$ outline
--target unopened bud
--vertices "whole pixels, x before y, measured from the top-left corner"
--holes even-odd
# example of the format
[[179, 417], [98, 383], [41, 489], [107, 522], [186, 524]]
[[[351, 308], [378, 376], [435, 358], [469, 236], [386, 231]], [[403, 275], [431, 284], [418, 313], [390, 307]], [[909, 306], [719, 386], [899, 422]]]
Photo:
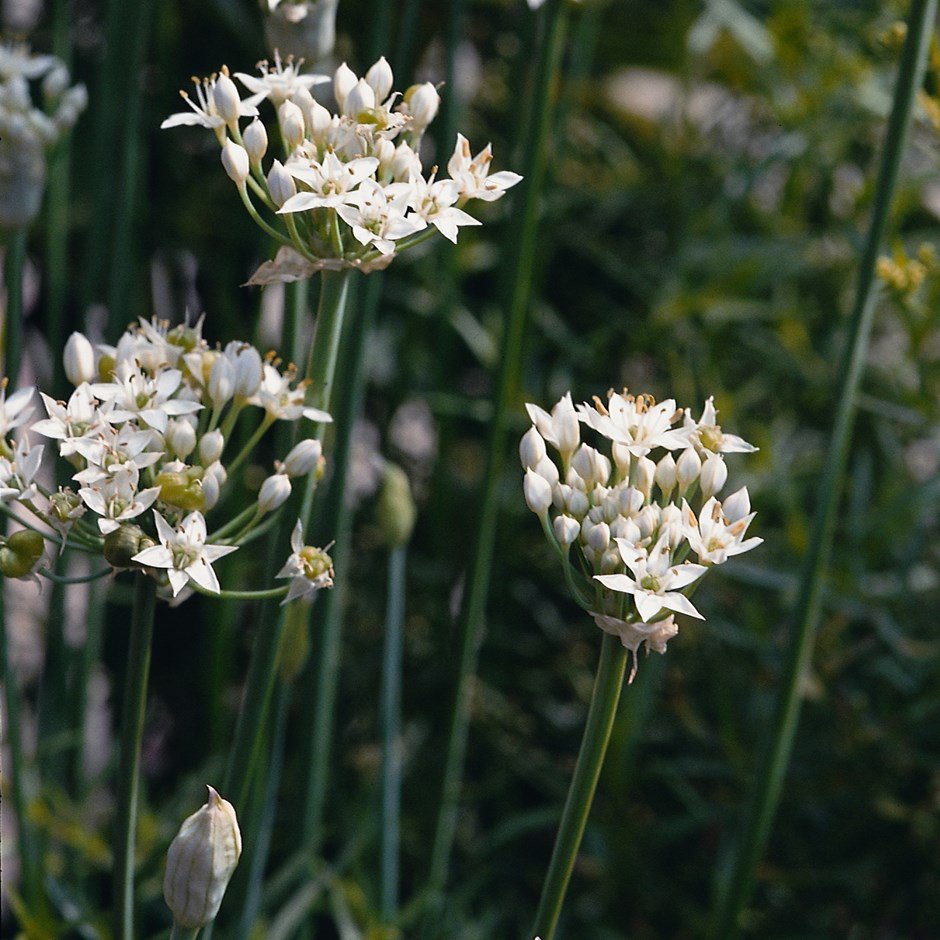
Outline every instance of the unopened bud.
[[742, 519], [750, 513], [750, 502], [747, 486], [741, 488], [726, 499], [722, 505], [722, 511], [729, 524], [736, 522]]
[[536, 428], [532, 426], [522, 437], [519, 448], [520, 459], [524, 469], [534, 468], [547, 456], [545, 442]]
[[244, 185], [250, 173], [249, 158], [245, 148], [231, 140], [227, 138], [222, 150], [221, 158], [224, 169], [230, 178], [239, 186]]
[[185, 460], [195, 448], [197, 438], [195, 429], [190, 422], [182, 418], [170, 419], [163, 435], [166, 443], [172, 453], [181, 460]]
[[610, 542], [610, 528], [606, 523], [600, 522], [592, 527], [588, 534], [588, 545], [596, 552], [600, 554], [606, 551]]
[[343, 108], [343, 113], [351, 119], [356, 120], [364, 113], [374, 109], [376, 103], [374, 90], [364, 79], [360, 79], [354, 87], [350, 90]]
[[656, 469], [656, 464], [649, 458], [644, 456], [637, 460], [634, 469], [634, 476], [633, 483], [634, 487], [642, 493], [645, 499], [649, 500]]
[[383, 477], [376, 510], [377, 520], [388, 545], [394, 547], [406, 544], [410, 538], [415, 524], [417, 511], [411, 492], [410, 482], [401, 467], [389, 462], [385, 465]]
[[667, 499], [676, 485], [678, 480], [676, 463], [674, 458], [671, 453], [667, 453], [657, 464], [654, 479], [656, 483], [663, 495]]
[[422, 84], [413, 85], [405, 92], [404, 99], [407, 108], [407, 112], [412, 118], [412, 128], [415, 133], [420, 134], [424, 132], [436, 116], [440, 105], [440, 97], [435, 86], [428, 81]]
[[304, 476], [317, 467], [322, 456], [322, 447], [319, 441], [311, 438], [300, 441], [289, 452], [283, 462], [284, 472], [290, 477]]
[[277, 110], [279, 124], [288, 150], [292, 151], [303, 142], [305, 131], [305, 126], [303, 113], [299, 106], [288, 100], [281, 103]]
[[527, 469], [525, 475], [523, 486], [525, 499], [530, 510], [540, 516], [546, 513], [552, 502], [552, 487], [546, 479], [532, 469]]
[[296, 194], [296, 185], [293, 178], [278, 160], [274, 160], [267, 177], [268, 189], [273, 202], [280, 208], [290, 198]]
[[73, 332], [66, 342], [63, 355], [64, 371], [69, 381], [76, 387], [85, 382], [94, 382], [96, 377], [95, 356], [91, 342], [82, 333]]
[[224, 71], [218, 77], [212, 90], [213, 102], [218, 113], [229, 127], [236, 128], [238, 123], [240, 99], [237, 87], [234, 82]]
[[207, 387], [209, 397], [215, 409], [221, 409], [232, 397], [234, 391], [235, 377], [235, 369], [230, 359], [224, 355], [218, 357], [213, 364]]
[[262, 513], [268, 513], [280, 507], [290, 496], [292, 489], [289, 478], [283, 473], [277, 473], [266, 478], [260, 487], [258, 499], [258, 510]]
[[113, 568], [141, 568], [140, 564], [133, 560], [133, 556], [148, 548], [153, 547], [156, 543], [140, 526], [129, 523], [125, 523], [106, 535], [104, 541], [103, 553], [106, 560]]
[[159, 498], [164, 502], [176, 507], [186, 512], [197, 511], [202, 511], [206, 508], [201, 478], [195, 478], [184, 472], [165, 470], [157, 475], [153, 485], [160, 487]]
[[702, 462], [694, 448], [690, 447], [684, 450], [677, 462], [677, 476], [679, 488], [683, 491], [689, 487], [697, 479], [702, 468]]
[[198, 449], [201, 463], [205, 466], [214, 463], [220, 459], [224, 448], [224, 438], [221, 431], [217, 429], [203, 435], [199, 443]]
[[590, 507], [590, 503], [588, 497], [582, 490], [572, 488], [566, 500], [566, 506], [569, 513], [577, 519], [583, 519], [588, 512]]
[[371, 66], [366, 74], [365, 79], [374, 92], [375, 98], [379, 103], [384, 102], [391, 92], [394, 80], [392, 69], [384, 56]]
[[266, 152], [268, 145], [268, 138], [264, 124], [256, 118], [246, 128], [243, 134], [243, 141], [245, 149], [253, 166], [259, 166]]
[[249, 398], [257, 392], [263, 378], [263, 365], [260, 353], [252, 346], [247, 346], [238, 352], [235, 362], [234, 389], [235, 395], [242, 398]]
[[340, 111], [344, 111], [348, 95], [358, 82], [358, 78], [344, 61], [337, 69], [334, 75], [334, 96], [339, 107]]
[[209, 786], [209, 799], [204, 806], [185, 820], [169, 848], [164, 883], [164, 897], [178, 927], [190, 930], [201, 928], [215, 919], [228, 883], [238, 862], [242, 850], [241, 836], [234, 808]]
[[567, 515], [560, 515], [555, 518], [553, 525], [554, 534], [559, 544], [566, 547], [572, 544], [578, 539], [581, 527], [577, 520]]
[[533, 469], [548, 482], [550, 486], [554, 487], [559, 481], [559, 472], [557, 467], [554, 462], [549, 457], [544, 456]]
[[720, 492], [726, 481], [728, 473], [726, 464], [723, 458], [717, 454], [710, 454], [706, 459], [703, 464], [700, 476], [700, 487], [703, 500], [708, 499]]

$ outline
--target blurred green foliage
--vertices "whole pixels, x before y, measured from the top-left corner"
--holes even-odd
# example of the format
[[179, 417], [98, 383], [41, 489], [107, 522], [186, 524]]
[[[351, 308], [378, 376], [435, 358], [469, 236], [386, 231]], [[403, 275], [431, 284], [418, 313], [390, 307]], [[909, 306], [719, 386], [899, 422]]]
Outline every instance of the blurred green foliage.
[[[708, 582], [695, 599], [708, 622], [684, 625], [666, 657], [646, 660], [626, 693], [562, 924], [563, 937], [602, 940], [700, 936], [709, 910], [712, 879], [747, 800], [789, 629], [788, 616], [832, 412], [833, 382], [899, 45], [895, 23], [905, 5], [852, 2], [645, 2], [586, 5], [576, 14], [542, 227], [539, 290], [527, 339], [524, 399], [549, 404], [570, 388], [578, 401], [622, 385], [694, 407], [714, 393], [723, 423], [762, 448], [732, 468], [749, 486], [764, 546]], [[940, 935], [940, 683], [937, 665], [940, 339], [936, 101], [925, 96], [903, 171], [877, 324], [817, 648], [793, 764], [745, 935], [757, 937], [925, 938]], [[380, 431], [381, 451], [410, 470], [421, 506], [410, 553], [405, 662], [404, 892], [420, 891], [426, 873], [455, 651], [452, 630], [485, 461], [485, 430], [503, 311], [498, 266], [511, 198], [487, 210], [487, 226], [390, 269], [372, 336], [366, 416]], [[580, 736], [601, 636], [568, 599], [513, 469], [507, 476], [447, 917], [455, 938], [526, 937]], [[71, 259], [76, 276], [69, 312], [79, 324], [89, 304], [107, 302], [107, 268], [88, 271], [99, 149], [118, 160], [123, 93], [142, 89], [141, 145], [131, 201], [129, 306], [111, 313], [110, 330], [151, 311], [156, 271], [180, 316], [186, 303], [206, 310], [210, 339], [246, 336], [254, 329], [261, 295], [241, 285], [268, 250], [243, 212], [208, 135], [158, 131], [187, 76], [228, 66], [245, 71], [264, 54], [259, 12], [249, 1], [157, 4], [144, 69], [100, 86], [103, 24], [95, 5], [77, 4], [73, 24], [76, 72], [91, 85], [91, 111], [74, 134]], [[218, 775], [232, 728], [256, 610], [195, 599], [158, 617], [145, 762], [146, 807], [140, 842], [145, 919], [153, 931], [166, 924], [159, 883], [164, 849], [203, 781]], [[368, 499], [356, 512], [327, 858], [346, 860], [317, 936], [334, 937], [333, 909], [365, 927], [377, 923], [376, 805], [385, 551]], [[499, 168], [512, 167], [520, 97], [536, 36], [524, 2], [467, 3], [459, 50], [472, 92], [459, 105], [459, 125], [478, 147], [492, 138]], [[70, 903], [95, 905], [106, 852], [95, 794], [69, 794], [50, 780], [35, 811], [48, 840], [49, 877]], [[423, 74], [440, 75], [448, 4], [420, 3], [416, 33], [398, 34], [403, 3], [396, 3], [389, 45]], [[276, 873], [294, 857], [299, 739], [310, 702], [294, 701], [270, 867]], [[431, 407], [440, 446], [434, 465], [409, 466], [386, 432], [397, 406], [419, 397]], [[341, 0], [339, 57], [363, 69], [374, 2]], [[113, 674], [120, 673], [126, 625], [119, 587], [112, 595], [104, 659]], [[274, 917], [302, 883], [288, 876], [266, 893], [265, 915]], [[95, 139], [96, 115], [116, 114], [112, 139]], [[940, 52], [934, 47], [926, 94], [940, 92]], [[75, 862], [86, 874], [75, 897], [64, 887]], [[252, 580], [251, 559], [235, 557], [227, 570]]]

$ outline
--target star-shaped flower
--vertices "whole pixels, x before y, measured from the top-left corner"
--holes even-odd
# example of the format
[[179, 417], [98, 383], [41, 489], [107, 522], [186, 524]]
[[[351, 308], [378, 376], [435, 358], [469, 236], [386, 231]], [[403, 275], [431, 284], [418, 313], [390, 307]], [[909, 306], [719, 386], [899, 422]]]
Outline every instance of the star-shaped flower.
[[297, 598], [313, 598], [320, 589], [333, 587], [333, 573], [332, 560], [325, 550], [304, 544], [302, 522], [298, 520], [291, 536], [291, 546], [293, 551], [276, 577], [292, 579], [282, 606]]
[[738, 519], [731, 520], [724, 515], [721, 503], [713, 496], [703, 506], [697, 518], [685, 499], [682, 506], [683, 533], [700, 561], [705, 564], [721, 564], [729, 557], [746, 552], [762, 544], [763, 539], [756, 537], [744, 539], [748, 526], [757, 513], [749, 513]]
[[472, 157], [469, 141], [463, 135], [458, 133], [455, 149], [447, 165], [450, 176], [458, 186], [461, 202], [472, 199], [490, 202], [501, 198], [507, 189], [519, 183], [524, 177], [511, 171], [502, 171], [489, 175], [489, 169], [492, 158], [492, 148], [490, 144]]
[[634, 544], [624, 538], [616, 538], [617, 544], [624, 562], [633, 574], [633, 579], [625, 574], [595, 575], [595, 579], [611, 590], [631, 594], [642, 621], [649, 622], [664, 608], [700, 619], [705, 619], [679, 590], [697, 580], [707, 569], [704, 565], [685, 563], [673, 566], [669, 565], [671, 554], [666, 540], [660, 540], [648, 556], [638, 553]]
[[205, 541], [207, 534], [205, 519], [200, 512], [195, 511], [186, 516], [176, 529], [172, 528], [158, 511], [154, 510], [154, 514], [160, 545], [148, 548], [133, 556], [133, 560], [147, 567], [167, 569], [167, 574], [174, 598], [190, 580], [200, 588], [217, 595], [220, 591], [219, 582], [211, 566], [214, 561], [237, 550], [237, 546], [207, 545]]
[[714, 397], [710, 396], [706, 401], [700, 419], [696, 423], [687, 411], [685, 418], [685, 426], [689, 435], [689, 442], [704, 451], [716, 453], [743, 453], [756, 452], [758, 448], [737, 435], [724, 433], [717, 423], [717, 412], [714, 405]]

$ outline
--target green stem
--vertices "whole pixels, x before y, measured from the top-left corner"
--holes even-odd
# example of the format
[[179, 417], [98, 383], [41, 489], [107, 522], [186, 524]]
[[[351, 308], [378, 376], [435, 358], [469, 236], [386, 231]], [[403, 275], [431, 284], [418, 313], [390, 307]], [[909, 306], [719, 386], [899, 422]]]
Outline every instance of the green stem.
[[26, 230], [18, 230], [11, 235], [6, 244], [4, 262], [4, 278], [6, 289], [6, 302], [4, 356], [4, 376], [9, 379], [11, 390], [15, 388], [23, 351], [23, 271], [26, 254], [27, 234]]
[[483, 629], [498, 511], [498, 497], [504, 461], [509, 410], [516, 397], [517, 377], [522, 356], [522, 343], [531, 294], [533, 270], [539, 230], [539, 212], [546, 171], [548, 145], [565, 42], [567, 10], [563, 0], [550, 0], [543, 9], [547, 31], [539, 51], [534, 92], [534, 125], [526, 152], [522, 201], [517, 213], [519, 229], [512, 232], [511, 249], [505, 254], [512, 281], [508, 318], [502, 356], [495, 409], [490, 431], [489, 450], [477, 532], [460, 632], [459, 670], [451, 714], [443, 784], [434, 840], [429, 881], [429, 899], [433, 905], [440, 905], [454, 838], [470, 713], [470, 698]]
[[543, 887], [535, 924], [532, 934], [544, 940], [553, 940], [559, 917], [594, 795], [614, 721], [623, 683], [627, 653], [617, 637], [605, 634], [602, 643], [600, 660], [583, 738]]
[[227, 468], [228, 479], [232, 479], [235, 472], [253, 451], [255, 447], [267, 431], [274, 423], [276, 419], [271, 415], [266, 413], [261, 423], [235, 458], [228, 464]]
[[347, 587], [353, 515], [345, 506], [345, 488], [351, 457], [352, 430], [355, 419], [361, 412], [365, 389], [363, 362], [365, 341], [377, 308], [383, 280], [381, 274], [371, 274], [365, 279], [366, 300], [357, 309], [358, 318], [348, 332], [343, 354], [342, 386], [337, 395], [336, 434], [333, 457], [333, 473], [322, 511], [317, 520], [316, 541], [323, 542], [336, 538], [336, 545], [332, 552], [336, 572], [333, 587], [318, 604], [318, 656], [312, 659], [306, 674], [301, 681], [301, 688], [311, 689], [315, 699], [308, 737], [308, 753], [302, 833], [304, 841], [312, 853], [318, 853], [322, 841], [324, 812], [331, 764], [331, 750], [342, 646], [344, 600]]
[[169, 940], [196, 940], [199, 933], [200, 928], [191, 929], [183, 928], [174, 923], [170, 935]]
[[391, 549], [388, 561], [388, 586], [380, 710], [380, 722], [382, 730], [381, 866], [381, 916], [386, 925], [394, 924], [398, 916], [400, 828], [403, 746], [401, 731], [401, 696], [403, 641], [403, 624], [405, 607], [407, 547], [401, 544]]
[[28, 816], [28, 802], [25, 789], [25, 766], [21, 735], [19, 687], [9, 659], [9, 638], [7, 634], [4, 600], [6, 581], [0, 577], [0, 678], [3, 684], [3, 700], [7, 742], [9, 749], [9, 760], [6, 769], [12, 794], [11, 799], [16, 826], [23, 898], [31, 910], [38, 911], [42, 900], [41, 874], [34, 831]]
[[113, 918], [112, 929], [114, 940], [134, 940], [134, 879], [137, 812], [140, 770], [139, 761], [144, 722], [155, 609], [155, 581], [139, 573], [135, 581], [128, 656], [122, 713], [117, 792], [117, 813], [114, 837], [113, 904]]
[[893, 193], [899, 171], [916, 94], [922, 81], [938, 0], [913, 0], [876, 187], [870, 224], [859, 269], [857, 291], [841, 367], [836, 413], [808, 550], [802, 571], [785, 674], [778, 693], [772, 724], [756, 777], [757, 783], [727, 877], [719, 884], [710, 936], [724, 940], [736, 935], [741, 912], [751, 893], [757, 865], [766, 847], [791, 755], [800, 713], [800, 687], [812, 657], [815, 629], [820, 616], [822, 587], [832, 548], [839, 501], [857, 405], [858, 390], [866, 359], [877, 297], [875, 289], [876, 262], [887, 224]]

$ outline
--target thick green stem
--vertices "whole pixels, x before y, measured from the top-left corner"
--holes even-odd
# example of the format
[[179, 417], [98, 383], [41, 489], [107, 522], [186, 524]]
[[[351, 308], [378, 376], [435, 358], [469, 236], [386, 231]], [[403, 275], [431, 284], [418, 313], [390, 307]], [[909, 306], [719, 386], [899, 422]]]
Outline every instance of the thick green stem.
[[623, 684], [627, 653], [617, 637], [604, 634], [600, 659], [586, 725], [576, 765], [543, 887], [533, 934], [545, 940], [553, 938], [602, 767]]
[[20, 368], [23, 349], [23, 269], [26, 255], [27, 241], [27, 234], [25, 230], [18, 230], [9, 236], [5, 247], [4, 268], [4, 278], [6, 290], [6, 302], [4, 348], [4, 369], [3, 374], [9, 381], [12, 391], [15, 387]]
[[505, 455], [509, 409], [515, 400], [539, 229], [539, 213], [546, 170], [548, 145], [565, 42], [567, 11], [563, 0], [549, 0], [544, 9], [546, 32], [540, 47], [533, 93], [534, 110], [531, 135], [527, 139], [521, 206], [517, 206], [518, 227], [513, 232], [506, 258], [511, 277], [509, 313], [503, 347], [496, 404], [491, 426], [486, 474], [479, 513], [479, 523], [471, 565], [460, 634], [459, 669], [451, 715], [443, 785], [433, 847], [429, 884], [429, 902], [439, 905], [446, 878], [455, 833], [458, 804], [470, 714], [470, 698], [483, 631], [498, 510], [498, 497]]
[[155, 609], [155, 581], [139, 573], [135, 581], [127, 667], [122, 708], [117, 789], [117, 811], [114, 835], [113, 892], [113, 914], [112, 931], [114, 940], [134, 940], [134, 879], [136, 832], [140, 768], [139, 762], [144, 723]]
[[802, 571], [785, 674], [779, 690], [770, 733], [758, 767], [757, 781], [743, 829], [725, 880], [719, 885], [711, 936], [723, 940], [737, 934], [740, 914], [751, 893], [757, 865], [766, 847], [793, 747], [801, 704], [801, 684], [812, 657], [815, 631], [820, 615], [822, 587], [833, 543], [837, 513], [857, 405], [857, 394], [866, 359], [876, 302], [875, 269], [888, 218], [916, 95], [922, 83], [927, 53], [937, 10], [937, 0], [913, 0], [876, 188], [870, 224], [858, 274], [858, 285], [841, 369], [835, 419], [808, 550]]
[[[267, 712], [276, 675], [278, 650], [284, 625], [283, 612], [277, 613], [265, 608], [251, 654], [245, 693], [225, 774], [224, 792], [233, 794], [231, 799], [236, 808], [245, 801], [263, 734]], [[309, 403], [321, 408], [328, 407], [347, 292], [348, 272], [337, 274], [324, 271], [316, 326], [306, 377], [313, 379]], [[311, 474], [307, 481], [311, 505], [315, 474]], [[313, 436], [320, 439], [324, 426], [317, 424]]]
[[382, 738], [381, 853], [381, 913], [384, 924], [393, 924], [398, 917], [400, 828], [403, 745], [401, 730], [401, 697], [403, 642], [403, 624], [405, 608], [407, 548], [402, 545], [391, 548], [388, 561], [388, 585], [380, 710]]

